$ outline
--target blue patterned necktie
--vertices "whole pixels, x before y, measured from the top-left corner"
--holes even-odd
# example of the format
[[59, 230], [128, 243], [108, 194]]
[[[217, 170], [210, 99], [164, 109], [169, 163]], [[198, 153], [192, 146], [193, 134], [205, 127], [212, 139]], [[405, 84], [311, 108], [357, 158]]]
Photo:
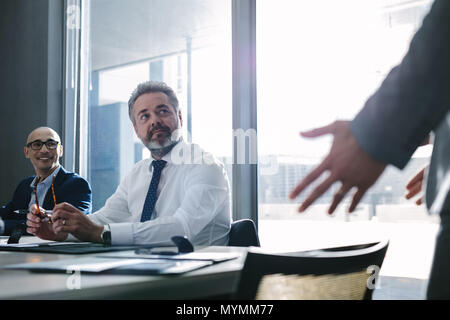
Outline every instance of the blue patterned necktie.
[[162, 170], [166, 164], [166, 161], [162, 160], [154, 160], [152, 163], [153, 169], [153, 173], [151, 182], [148, 191], [144, 205], [141, 217], [141, 222], [147, 221], [151, 219], [157, 198], [157, 190]]

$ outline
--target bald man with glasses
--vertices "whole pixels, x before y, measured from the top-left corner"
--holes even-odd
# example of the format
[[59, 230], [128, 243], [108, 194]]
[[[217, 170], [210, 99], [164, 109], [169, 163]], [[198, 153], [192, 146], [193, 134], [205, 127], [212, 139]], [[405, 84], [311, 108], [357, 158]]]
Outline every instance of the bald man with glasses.
[[59, 160], [63, 153], [63, 147], [59, 136], [53, 129], [46, 127], [39, 127], [32, 131], [28, 136], [24, 150], [25, 157], [29, 159], [35, 171], [35, 175], [29, 177], [20, 182], [13, 195], [12, 199], [7, 205], [0, 208], [0, 234], [5, 235], [10, 235], [14, 228], [21, 228], [25, 226], [26, 218], [26, 214], [32, 205], [37, 202], [38, 206], [46, 210], [52, 210], [56, 203], [67, 202], [71, 204], [86, 214], [91, 213], [91, 207], [92, 197], [90, 185], [86, 180], [74, 173], [66, 171], [60, 164]]

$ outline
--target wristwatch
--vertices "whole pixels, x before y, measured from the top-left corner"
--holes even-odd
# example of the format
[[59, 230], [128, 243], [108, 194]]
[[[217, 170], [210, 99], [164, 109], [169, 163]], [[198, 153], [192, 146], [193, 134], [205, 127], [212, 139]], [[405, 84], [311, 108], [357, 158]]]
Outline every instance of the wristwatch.
[[109, 245], [111, 245], [111, 232], [109, 224], [105, 224], [107, 225], [104, 225], [103, 232], [102, 230], [101, 237], [102, 239], [104, 244]]

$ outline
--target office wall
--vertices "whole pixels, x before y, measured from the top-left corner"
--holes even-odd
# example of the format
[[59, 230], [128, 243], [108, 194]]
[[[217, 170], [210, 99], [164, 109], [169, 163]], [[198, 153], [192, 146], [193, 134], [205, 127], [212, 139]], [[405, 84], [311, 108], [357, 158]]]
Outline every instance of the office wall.
[[49, 126], [62, 133], [62, 119], [63, 115], [62, 104], [63, 12], [63, 1], [57, 0], [0, 0], [0, 156], [0, 204], [4, 204], [10, 199], [15, 188], [20, 180], [27, 176], [33, 174], [33, 169], [28, 160], [24, 158], [23, 147], [28, 134], [33, 129], [39, 126]]

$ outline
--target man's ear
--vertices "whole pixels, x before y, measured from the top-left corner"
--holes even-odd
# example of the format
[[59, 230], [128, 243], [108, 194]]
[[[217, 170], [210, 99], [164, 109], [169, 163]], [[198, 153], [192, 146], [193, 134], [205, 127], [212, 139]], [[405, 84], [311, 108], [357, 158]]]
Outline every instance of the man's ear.
[[27, 159], [31, 158], [29, 156], [29, 150], [25, 145], [24, 150], [24, 154]]
[[59, 148], [60, 146], [59, 153], [59, 157], [62, 157], [63, 155], [63, 146], [61, 143], [60, 145]]

